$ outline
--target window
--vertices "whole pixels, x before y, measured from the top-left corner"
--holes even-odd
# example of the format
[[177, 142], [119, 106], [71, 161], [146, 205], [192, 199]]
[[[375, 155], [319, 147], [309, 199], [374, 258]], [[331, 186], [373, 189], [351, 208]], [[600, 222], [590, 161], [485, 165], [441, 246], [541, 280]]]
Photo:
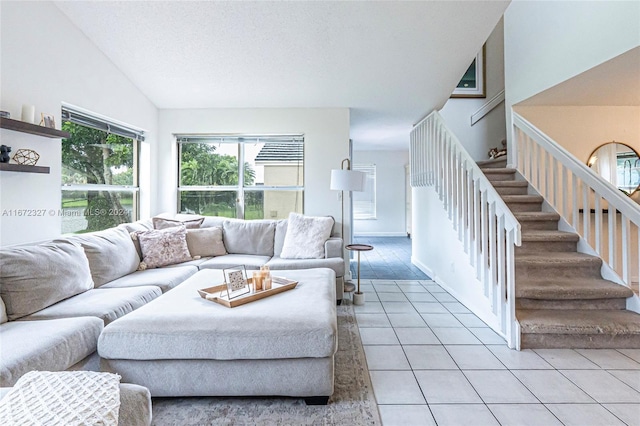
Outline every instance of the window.
[[376, 219], [376, 164], [366, 165], [362, 165], [354, 164], [353, 169], [365, 173], [365, 180], [364, 191], [360, 192], [352, 192], [354, 213], [354, 219], [358, 220], [367, 219]]
[[249, 136], [177, 135], [179, 157], [178, 212], [248, 219], [278, 219], [288, 217], [290, 212], [303, 213], [304, 177], [304, 149], [302, 136]]
[[66, 107], [62, 108], [62, 129], [70, 133], [70, 138], [62, 139], [62, 201], [61, 205], [62, 233], [81, 233], [101, 230], [138, 219], [138, 164], [139, 142], [145, 139], [142, 132]]

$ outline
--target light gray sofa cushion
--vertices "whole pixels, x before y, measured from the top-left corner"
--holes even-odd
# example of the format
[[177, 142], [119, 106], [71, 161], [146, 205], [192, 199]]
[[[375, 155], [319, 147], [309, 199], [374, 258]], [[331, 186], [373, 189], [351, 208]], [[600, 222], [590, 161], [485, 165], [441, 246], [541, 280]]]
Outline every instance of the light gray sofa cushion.
[[[142, 232], [154, 229], [149, 219], [144, 221], [139, 221], [132, 223], [128, 223], [119, 225], [118, 228], [125, 229], [128, 234], [135, 232]], [[142, 258], [142, 252], [138, 238], [132, 240], [140, 261]]]
[[99, 287], [108, 282], [136, 271], [139, 265], [139, 258], [132, 240], [129, 234], [125, 229], [119, 228], [113, 228], [108, 230], [82, 235], [76, 235], [68, 238], [69, 241], [76, 242], [81, 244], [89, 261], [90, 268], [95, 287]]
[[204, 262], [199, 265], [199, 269], [221, 269], [228, 268], [240, 265], [244, 265], [247, 270], [259, 269], [259, 268], [270, 260], [270, 256], [263, 256], [243, 254], [230, 254], [223, 256], [215, 257]]
[[163, 293], [168, 291], [175, 287], [183, 281], [198, 271], [197, 266], [177, 266], [173, 267], [166, 267], [158, 269], [151, 269], [142, 271], [138, 271], [110, 282], [101, 287], [101, 289], [146, 286], [156, 286], [160, 288]]
[[325, 257], [329, 258], [336, 257], [340, 257], [342, 260], [344, 247], [342, 238], [338, 237], [330, 237], [325, 243]]
[[214, 216], [205, 216], [205, 218], [201, 226], [201, 228], [213, 227], [223, 227], [224, 221], [225, 221], [230, 219], [226, 217]]
[[155, 286], [140, 286], [125, 288], [105, 288], [93, 289], [68, 299], [64, 300], [24, 318], [21, 320], [36, 320], [77, 317], [82, 316], [94, 316], [103, 320], [105, 325], [123, 316], [144, 305], [162, 294], [160, 288]]
[[125, 426], [147, 426], [151, 425], [152, 417], [152, 404], [150, 391], [145, 387], [134, 384], [124, 383], [120, 383], [120, 404], [118, 420], [119, 424]]
[[6, 306], [7, 315], [9, 320], [14, 320], [43, 309], [57, 302], [93, 288], [93, 283], [90, 272], [88, 262], [82, 247], [69, 242], [60, 242], [32, 246], [5, 248], [0, 251], [0, 294]]
[[280, 256], [284, 243], [287, 230], [288, 221], [285, 219], [276, 221], [276, 226], [274, 240], [274, 256]]
[[329, 269], [319, 269], [289, 271], [285, 277], [299, 281], [298, 286], [294, 289], [235, 308], [229, 308], [199, 297], [196, 291], [223, 281], [222, 270], [204, 270], [191, 277], [175, 289], [161, 296], [148, 304], [106, 326], [97, 344], [100, 357], [110, 359], [149, 360], [176, 359], [215, 359], [219, 360], [254, 359], [320, 358], [333, 356], [337, 348], [337, 321], [336, 312], [335, 273]]
[[246, 254], [266, 256], [273, 256], [274, 246], [275, 222], [271, 220], [225, 220], [223, 226], [224, 244], [228, 253], [233, 254]]
[[7, 313], [6, 312], [6, 308], [4, 303], [1, 297], [0, 298], [0, 324], [4, 323], [8, 321]]
[[223, 241], [223, 232], [221, 227], [208, 227], [210, 228], [187, 229], [186, 240], [189, 252], [192, 257], [197, 256], [206, 257], [221, 256], [227, 254]]
[[65, 370], [88, 356], [95, 351], [98, 339], [103, 327], [103, 321], [95, 317], [77, 317], [51, 320], [33, 321], [11, 321], [0, 325], [0, 333], [2, 337], [3, 346], [9, 342], [10, 350], [3, 349], [0, 365], [0, 386], [12, 386], [24, 374], [31, 370], [54, 371]]
[[323, 259], [284, 259], [277, 257], [272, 257], [266, 264], [272, 270], [291, 270], [300, 269], [323, 268], [329, 268], [333, 270], [338, 278], [344, 276], [344, 272], [345, 268], [343, 259], [338, 257]]

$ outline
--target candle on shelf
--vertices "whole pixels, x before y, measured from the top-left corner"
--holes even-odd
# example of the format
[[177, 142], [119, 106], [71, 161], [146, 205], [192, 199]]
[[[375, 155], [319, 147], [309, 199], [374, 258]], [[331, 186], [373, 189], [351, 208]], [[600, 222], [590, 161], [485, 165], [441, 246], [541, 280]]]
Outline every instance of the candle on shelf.
[[22, 107], [21, 121], [29, 123], [34, 124], [35, 120], [35, 107], [32, 105], [23, 104]]

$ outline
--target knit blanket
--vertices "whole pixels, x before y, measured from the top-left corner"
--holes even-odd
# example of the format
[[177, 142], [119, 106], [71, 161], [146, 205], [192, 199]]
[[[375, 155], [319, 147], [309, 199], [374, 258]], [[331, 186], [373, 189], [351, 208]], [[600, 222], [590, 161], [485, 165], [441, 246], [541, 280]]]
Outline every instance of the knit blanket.
[[108, 426], [117, 425], [120, 402], [120, 393], [119, 388], [120, 376], [116, 374], [84, 371], [45, 372], [33, 371], [21, 377], [10, 391], [0, 402], [0, 425], [95, 425]]

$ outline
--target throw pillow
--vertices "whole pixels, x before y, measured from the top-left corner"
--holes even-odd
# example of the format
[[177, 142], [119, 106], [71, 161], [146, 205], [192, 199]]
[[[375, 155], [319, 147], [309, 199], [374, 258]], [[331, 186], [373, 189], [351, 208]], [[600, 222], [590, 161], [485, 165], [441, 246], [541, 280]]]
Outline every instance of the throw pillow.
[[60, 301], [89, 290], [94, 286], [89, 267], [89, 263], [81, 246], [68, 242], [60, 242], [33, 246], [9, 248], [0, 250], [0, 295], [6, 307], [7, 316], [10, 321], [26, 316], [52, 305]]
[[186, 228], [182, 226], [159, 230], [155, 230], [135, 233], [140, 243], [143, 256], [143, 260], [140, 264], [139, 269], [155, 268], [159, 267], [183, 262], [191, 260], [191, 256], [186, 241]]
[[165, 229], [172, 227], [177, 227], [183, 225], [188, 229], [192, 229], [199, 228], [204, 221], [204, 217], [200, 217], [198, 218], [185, 220], [183, 221], [165, 218], [157, 217], [152, 218], [153, 227], [158, 230]]
[[301, 259], [324, 258], [324, 245], [330, 236], [334, 223], [333, 217], [316, 217], [306, 216], [295, 213], [290, 213], [284, 243], [280, 257], [284, 259]]
[[227, 254], [223, 241], [223, 233], [221, 227], [213, 227], [209, 228], [187, 229], [186, 239], [189, 251], [192, 257], [200, 256], [201, 257], [221, 256]]

